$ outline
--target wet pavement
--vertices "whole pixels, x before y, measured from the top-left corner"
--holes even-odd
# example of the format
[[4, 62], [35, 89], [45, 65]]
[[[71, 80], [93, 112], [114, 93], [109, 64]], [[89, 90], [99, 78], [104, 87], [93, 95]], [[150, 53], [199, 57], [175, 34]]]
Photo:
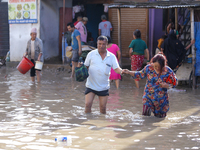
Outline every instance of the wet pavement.
[[[120, 88], [118, 91], [112, 81], [111, 85], [110, 94], [107, 106], [107, 114], [103, 115], [99, 113], [99, 108], [98, 99], [95, 98], [92, 108], [92, 114], [85, 115], [84, 110], [84, 98], [85, 82], [80, 83], [70, 79], [70, 73], [65, 69], [55, 69], [49, 68], [42, 70], [42, 80], [40, 84], [33, 84], [30, 80], [29, 73], [23, 75], [14, 68], [2, 67], [0, 70], [0, 123], [0, 150], [49, 150], [54, 149], [58, 150], [62, 149], [87, 150], [103, 150], [107, 149], [112, 150], [145, 150], [173, 150], [200, 149], [200, 106], [200, 89], [194, 91], [186, 86], [179, 86], [175, 89], [169, 91], [170, 109], [165, 119], [156, 118], [152, 115], [151, 117], [146, 117], [141, 115], [142, 111], [142, 97], [145, 80], [142, 80], [140, 89], [135, 89], [134, 82], [129, 76], [123, 76], [123, 80], [120, 83]], [[55, 142], [54, 138], [65, 136], [73, 138], [71, 143], [63, 142]]]

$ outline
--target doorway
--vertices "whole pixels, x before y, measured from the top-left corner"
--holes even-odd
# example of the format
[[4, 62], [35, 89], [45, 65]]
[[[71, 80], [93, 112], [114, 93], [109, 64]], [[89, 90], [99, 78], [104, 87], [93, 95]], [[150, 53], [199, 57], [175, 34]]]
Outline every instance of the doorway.
[[91, 32], [91, 36], [96, 44], [97, 41], [98, 35], [98, 26], [101, 21], [101, 15], [104, 14], [104, 8], [103, 4], [86, 4], [86, 17], [87, 15], [89, 22], [88, 20], [87, 27], [88, 31]]

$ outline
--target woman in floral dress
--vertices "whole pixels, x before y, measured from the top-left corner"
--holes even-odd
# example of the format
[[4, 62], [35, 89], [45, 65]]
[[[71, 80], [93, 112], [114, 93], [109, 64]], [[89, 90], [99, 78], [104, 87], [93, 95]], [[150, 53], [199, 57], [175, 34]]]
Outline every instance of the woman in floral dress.
[[173, 71], [167, 66], [166, 65], [166, 59], [164, 55], [160, 53], [158, 54], [157, 54], [151, 59], [151, 63], [149, 65], [145, 66], [143, 70], [139, 71], [130, 71], [126, 69], [123, 73], [130, 74], [135, 79], [142, 79], [146, 77], [147, 77], [147, 81], [145, 87], [143, 97], [143, 115], [148, 116], [150, 116], [152, 111], [156, 117], [162, 118], [166, 117], [166, 113], [168, 112], [169, 108], [169, 103], [167, 89], [171, 87], [175, 87], [177, 84], [177, 79]]

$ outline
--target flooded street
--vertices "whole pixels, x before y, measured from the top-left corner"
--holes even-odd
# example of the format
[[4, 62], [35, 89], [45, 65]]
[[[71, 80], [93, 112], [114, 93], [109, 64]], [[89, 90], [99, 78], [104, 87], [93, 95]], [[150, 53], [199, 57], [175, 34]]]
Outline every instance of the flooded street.
[[[14, 68], [1, 67], [0, 72], [0, 125], [0, 150], [49, 150], [53, 149], [58, 150], [66, 149], [83, 150], [103, 150], [107, 149], [112, 150], [124, 150], [128, 149], [133, 150], [175, 150], [200, 149], [200, 89], [193, 91], [190, 88], [178, 86], [176, 89], [169, 92], [170, 109], [165, 119], [155, 118], [152, 113], [152, 117], [146, 117], [142, 116], [142, 96], [144, 88], [145, 80], [142, 80], [140, 89], [135, 89], [134, 80], [130, 79], [130, 76], [123, 76], [123, 81], [120, 82], [120, 89], [116, 90], [114, 82], [111, 83], [110, 94], [107, 106], [107, 114], [103, 115], [99, 113], [99, 105], [97, 96], [92, 107], [92, 114], [85, 115], [84, 110], [84, 98], [85, 82], [77, 82], [70, 79], [70, 74], [68, 70], [46, 69], [42, 72], [42, 79], [40, 84], [33, 84], [30, 80], [29, 73], [23, 75]], [[72, 138], [72, 143], [60, 142], [55, 142], [55, 137], [66, 136]], [[182, 91], [179, 89], [185, 89], [186, 91]]]

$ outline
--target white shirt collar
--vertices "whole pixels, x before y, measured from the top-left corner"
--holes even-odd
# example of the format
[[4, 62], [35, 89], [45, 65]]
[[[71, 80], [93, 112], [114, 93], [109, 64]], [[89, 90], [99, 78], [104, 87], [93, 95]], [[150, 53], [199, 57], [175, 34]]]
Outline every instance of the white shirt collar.
[[[109, 57], [110, 55], [109, 51], [106, 49], [107, 53], [106, 52], [106, 57]], [[100, 55], [98, 51], [98, 50], [97, 48], [96, 55]]]

